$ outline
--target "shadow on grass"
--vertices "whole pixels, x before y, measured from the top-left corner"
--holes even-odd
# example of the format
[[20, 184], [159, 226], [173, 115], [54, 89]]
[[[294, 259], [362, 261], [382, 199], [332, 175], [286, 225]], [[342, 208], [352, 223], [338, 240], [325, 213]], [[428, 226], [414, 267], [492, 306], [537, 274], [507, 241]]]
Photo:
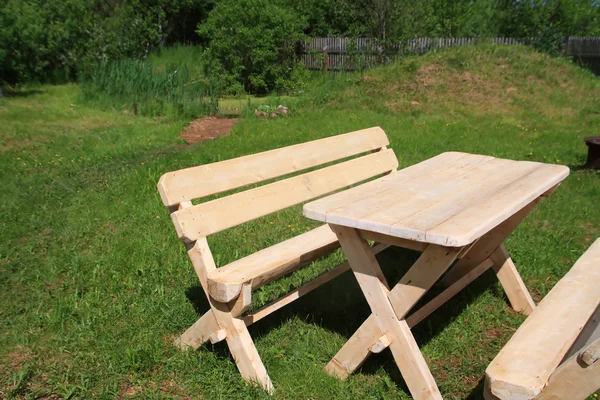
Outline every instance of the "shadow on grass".
[[485, 377], [481, 378], [477, 385], [469, 394], [466, 398], [466, 400], [482, 400], [484, 399], [483, 395], [484, 389]]
[[[266, 318], [252, 325], [251, 332], [254, 337], [262, 336], [291, 318], [296, 317], [311, 323], [315, 323], [348, 339], [359, 327], [370, 314], [370, 309], [353, 275], [347, 272]], [[451, 299], [423, 321], [411, 330], [419, 346], [424, 346], [441, 332], [471, 303], [492, 285], [496, 282], [494, 275], [488, 271]], [[418, 252], [392, 247], [379, 254], [377, 258], [389, 283], [392, 288], [420, 256]], [[408, 389], [390, 352], [386, 351], [378, 354], [372, 354], [361, 367], [361, 374], [374, 374], [382, 367], [395, 383], [408, 393]], [[195, 286], [186, 290], [186, 295], [200, 317], [210, 308], [201, 287]], [[425, 304], [444, 289], [435, 287], [415, 306], [415, 310]], [[469, 395], [469, 399], [480, 399], [483, 387], [483, 379]], [[221, 355], [227, 356], [228, 352], [226, 346], [217, 346], [213, 348]], [[332, 358], [339, 349], [331, 349], [331, 354], [327, 356]]]
[[44, 93], [44, 91], [43, 90], [35, 89], [24, 89], [22, 90], [18, 89], [8, 88], [4, 87], [6, 88], [0, 88], [0, 94], [1, 94], [0, 98], [3, 97], [9, 98], [26, 97], [38, 94]]

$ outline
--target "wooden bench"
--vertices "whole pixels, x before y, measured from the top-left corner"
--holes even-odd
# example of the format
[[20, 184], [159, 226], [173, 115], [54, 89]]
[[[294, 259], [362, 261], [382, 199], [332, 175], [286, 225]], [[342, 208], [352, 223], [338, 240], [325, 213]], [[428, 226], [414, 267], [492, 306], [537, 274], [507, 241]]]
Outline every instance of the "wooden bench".
[[[277, 310], [349, 269], [345, 263], [252, 313], [242, 316], [251, 303], [251, 294], [254, 289], [291, 272], [339, 247], [336, 235], [325, 225], [240, 259], [217, 269], [207, 241], [207, 236], [352, 185], [396, 170], [398, 162], [393, 150], [385, 148], [390, 143], [383, 130], [376, 127], [269, 151], [168, 173], [159, 178], [158, 189], [164, 205], [170, 209], [171, 217], [178, 235], [185, 245], [189, 256], [210, 304], [210, 310], [176, 340], [176, 346], [197, 348], [208, 339], [213, 343], [226, 340], [241, 375], [246, 379], [257, 382], [270, 392], [273, 386], [246, 327]], [[302, 171], [308, 169], [312, 171], [194, 205], [192, 201]], [[381, 251], [386, 245], [378, 245], [374, 251]]]
[[517, 331], [488, 367], [486, 371], [485, 396], [486, 400], [505, 399], [517, 400], [524, 399], [568, 399], [577, 400], [584, 399], [600, 387], [600, 239], [598, 239], [576, 263], [570, 271], [559, 281]]

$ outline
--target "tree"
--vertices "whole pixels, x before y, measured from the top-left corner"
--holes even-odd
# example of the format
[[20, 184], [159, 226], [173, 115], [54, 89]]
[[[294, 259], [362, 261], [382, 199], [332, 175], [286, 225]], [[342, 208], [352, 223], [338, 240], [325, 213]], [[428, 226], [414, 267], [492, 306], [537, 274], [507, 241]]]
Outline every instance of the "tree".
[[273, 90], [285, 90], [293, 87], [299, 66], [295, 56], [296, 43], [304, 37], [303, 30], [307, 25], [306, 20], [283, 2], [271, 0], [221, 0], [210, 13], [208, 19], [198, 27], [198, 33], [209, 41], [206, 53], [208, 73], [220, 76], [231, 91], [235, 91], [236, 82], [241, 84], [246, 91], [263, 94]]

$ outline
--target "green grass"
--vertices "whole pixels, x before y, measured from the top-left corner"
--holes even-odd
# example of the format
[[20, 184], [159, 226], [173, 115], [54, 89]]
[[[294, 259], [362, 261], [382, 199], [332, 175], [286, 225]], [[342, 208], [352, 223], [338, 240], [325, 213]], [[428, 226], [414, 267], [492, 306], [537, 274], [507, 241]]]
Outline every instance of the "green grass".
[[[265, 392], [243, 383], [224, 344], [206, 345], [198, 351], [180, 352], [170, 342], [208, 309], [189, 261], [155, 189], [159, 176], [170, 170], [216, 161], [377, 125], [387, 131], [402, 168], [445, 151], [456, 150], [517, 159], [560, 163], [572, 167], [571, 175], [550, 198], [542, 202], [506, 243], [536, 301], [546, 294], [600, 233], [600, 174], [581, 168], [587, 151], [581, 138], [596, 134], [600, 126], [600, 86], [595, 77], [563, 60], [555, 60], [519, 47], [461, 49], [414, 58], [361, 75], [347, 74], [318, 76], [303, 96], [290, 100], [291, 114], [285, 119], [260, 120], [249, 114], [237, 124], [230, 136], [189, 147], [176, 137], [189, 121], [181, 118], [145, 118], [78, 104], [78, 86], [47, 86], [33, 92], [14, 93], [0, 104], [0, 232], [0, 291], [0, 397], [138, 398], [266, 398]], [[346, 274], [249, 329], [276, 388], [275, 398], [351, 398], [404, 399], [410, 396], [388, 351], [371, 358], [360, 371], [344, 382], [325, 375], [322, 368], [366, 317], [369, 311], [352, 275]], [[484, 369], [524, 318], [510, 311], [502, 290], [488, 273], [414, 329], [415, 334], [445, 399], [479, 398]], [[295, 207], [208, 238], [219, 266], [315, 226]], [[254, 308], [334, 264], [340, 254], [257, 291], [253, 299]], [[391, 249], [379, 257], [391, 279], [415, 260], [416, 253]]]

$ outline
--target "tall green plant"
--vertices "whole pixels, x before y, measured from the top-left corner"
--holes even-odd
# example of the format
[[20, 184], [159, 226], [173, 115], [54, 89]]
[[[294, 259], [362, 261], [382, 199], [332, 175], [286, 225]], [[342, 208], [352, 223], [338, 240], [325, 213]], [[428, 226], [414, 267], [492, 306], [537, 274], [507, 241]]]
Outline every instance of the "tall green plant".
[[198, 76], [191, 75], [186, 65], [171, 65], [158, 70], [149, 62], [141, 60], [129, 59], [117, 61], [104, 60], [96, 65], [90, 73], [81, 74], [80, 80], [83, 99], [103, 106], [129, 108], [135, 103], [139, 112], [143, 115], [155, 116], [160, 115], [179, 115], [191, 118], [206, 115], [212, 115], [218, 113], [218, 100], [220, 89], [217, 82]]

